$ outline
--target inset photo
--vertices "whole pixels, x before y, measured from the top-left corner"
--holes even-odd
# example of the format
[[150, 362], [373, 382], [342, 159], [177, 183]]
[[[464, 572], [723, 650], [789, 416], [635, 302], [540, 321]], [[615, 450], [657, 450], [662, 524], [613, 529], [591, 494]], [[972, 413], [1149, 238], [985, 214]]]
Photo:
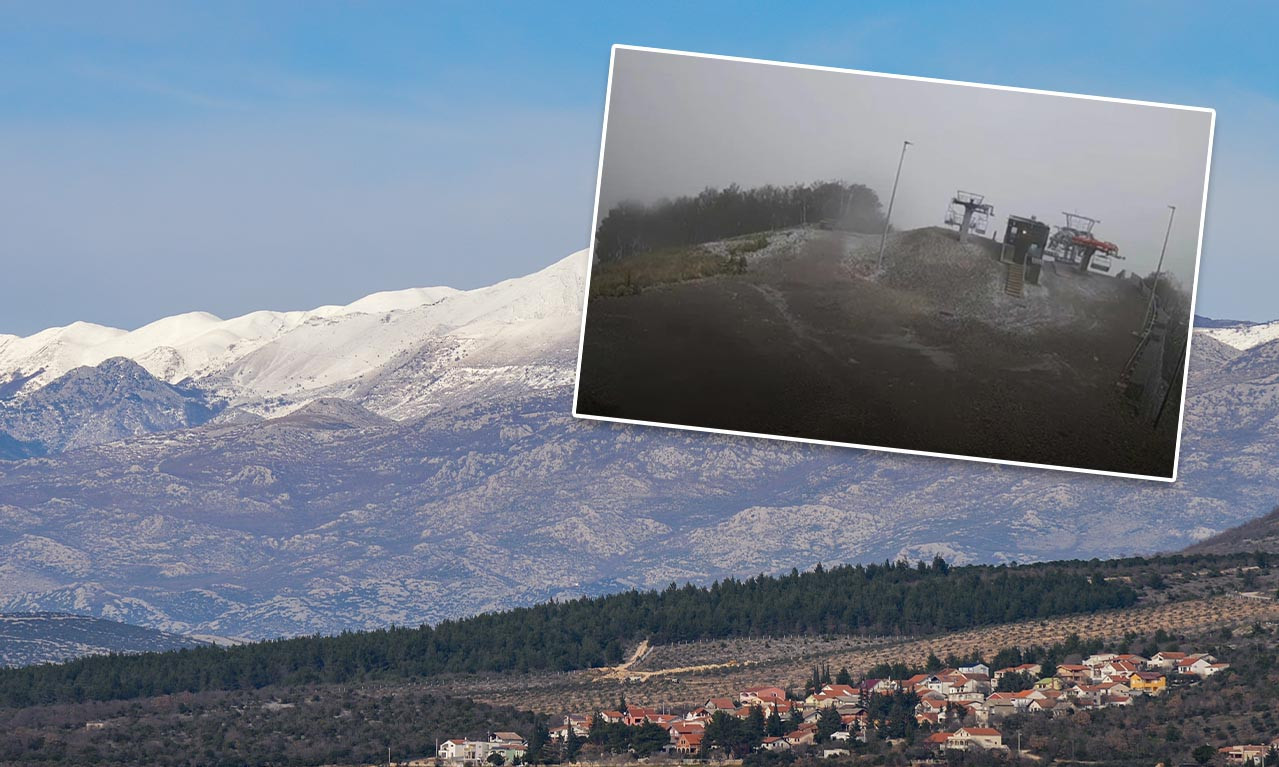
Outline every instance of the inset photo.
[[617, 46], [613, 49], [574, 411], [580, 417], [1166, 480], [1174, 480], [1215, 112], [1210, 109]]

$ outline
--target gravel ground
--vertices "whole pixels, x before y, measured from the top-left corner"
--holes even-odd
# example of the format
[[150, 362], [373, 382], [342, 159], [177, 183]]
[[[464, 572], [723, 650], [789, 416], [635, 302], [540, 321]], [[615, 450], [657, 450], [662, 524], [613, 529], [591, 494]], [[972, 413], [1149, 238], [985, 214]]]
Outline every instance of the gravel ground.
[[876, 269], [879, 237], [813, 229], [770, 233], [768, 246], [748, 256], [747, 272], [661, 286], [635, 296], [590, 299], [579, 386], [579, 412], [636, 420], [1160, 476], [1170, 476], [1176, 437], [1170, 430], [1155, 433], [1122, 402], [1116, 381], [1132, 349], [1145, 306], [1137, 289], [1107, 276], [1046, 271], [1041, 286], [1030, 286], [1021, 300], [1003, 294], [1004, 265], [998, 261], [998, 245], [986, 239], [961, 246], [954, 232], [932, 227], [890, 235], [883, 270]]
[[992, 327], [1025, 335], [1073, 326], [1095, 329], [1103, 318], [1096, 313], [1099, 305], [1126, 300], [1136, 295], [1134, 288], [1125, 282], [1098, 275], [1082, 275], [1067, 267], [1057, 269], [1047, 263], [1039, 285], [1026, 283], [1022, 299], [1004, 294], [1005, 265], [998, 261], [999, 244], [981, 237], [960, 246], [955, 233], [942, 229], [930, 228], [890, 234], [883, 272], [875, 271], [879, 238], [862, 236], [853, 241], [845, 260], [851, 276], [922, 295], [931, 301], [939, 312], [949, 312], [962, 320], [983, 322]]

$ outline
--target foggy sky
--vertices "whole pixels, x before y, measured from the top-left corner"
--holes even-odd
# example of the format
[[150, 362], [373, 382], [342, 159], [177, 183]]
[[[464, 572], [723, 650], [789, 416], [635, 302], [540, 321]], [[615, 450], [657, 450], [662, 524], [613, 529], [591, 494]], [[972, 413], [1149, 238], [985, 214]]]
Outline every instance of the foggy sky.
[[958, 188], [983, 194], [995, 207], [994, 220], [1001, 233], [1009, 213], [1061, 225], [1065, 210], [1101, 219], [1093, 233], [1120, 246], [1118, 267], [1145, 274], [1155, 270], [1168, 221], [1168, 204], [1178, 207], [1164, 265], [1189, 289], [1194, 272], [1211, 117], [1208, 112], [935, 83], [620, 49], [616, 50], [600, 194], [600, 219], [620, 200], [650, 202], [736, 183], [746, 188], [770, 183], [780, 185], [835, 179], [866, 184], [887, 204], [903, 140], [910, 140], [893, 213], [893, 225], [900, 230], [941, 224], [950, 199]]

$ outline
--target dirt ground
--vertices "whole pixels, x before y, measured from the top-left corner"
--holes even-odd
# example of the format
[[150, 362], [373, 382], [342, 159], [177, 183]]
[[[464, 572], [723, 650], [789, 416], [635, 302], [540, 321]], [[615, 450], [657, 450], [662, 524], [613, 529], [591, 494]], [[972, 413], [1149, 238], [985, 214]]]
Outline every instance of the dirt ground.
[[751, 260], [748, 271], [653, 288], [635, 296], [589, 300], [577, 411], [583, 414], [1159, 476], [1172, 474], [1175, 429], [1154, 429], [1131, 412], [1116, 384], [1145, 311], [1138, 289], [1109, 277], [1050, 271], [1020, 299], [1005, 296], [997, 244], [985, 239], [961, 247], [953, 231], [923, 228], [891, 236], [882, 272], [876, 268], [878, 238], [815, 229], [792, 234]]

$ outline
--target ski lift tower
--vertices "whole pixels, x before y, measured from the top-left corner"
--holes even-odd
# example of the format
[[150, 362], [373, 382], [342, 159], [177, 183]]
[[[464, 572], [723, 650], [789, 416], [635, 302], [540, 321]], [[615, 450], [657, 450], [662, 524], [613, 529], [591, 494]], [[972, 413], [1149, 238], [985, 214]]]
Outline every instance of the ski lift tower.
[[975, 231], [982, 235], [986, 233], [988, 222], [994, 210], [994, 205], [984, 202], [984, 195], [958, 190], [948, 206], [945, 222], [946, 226], [957, 226], [959, 230], [959, 239], [961, 244], [966, 243], [970, 232]]

